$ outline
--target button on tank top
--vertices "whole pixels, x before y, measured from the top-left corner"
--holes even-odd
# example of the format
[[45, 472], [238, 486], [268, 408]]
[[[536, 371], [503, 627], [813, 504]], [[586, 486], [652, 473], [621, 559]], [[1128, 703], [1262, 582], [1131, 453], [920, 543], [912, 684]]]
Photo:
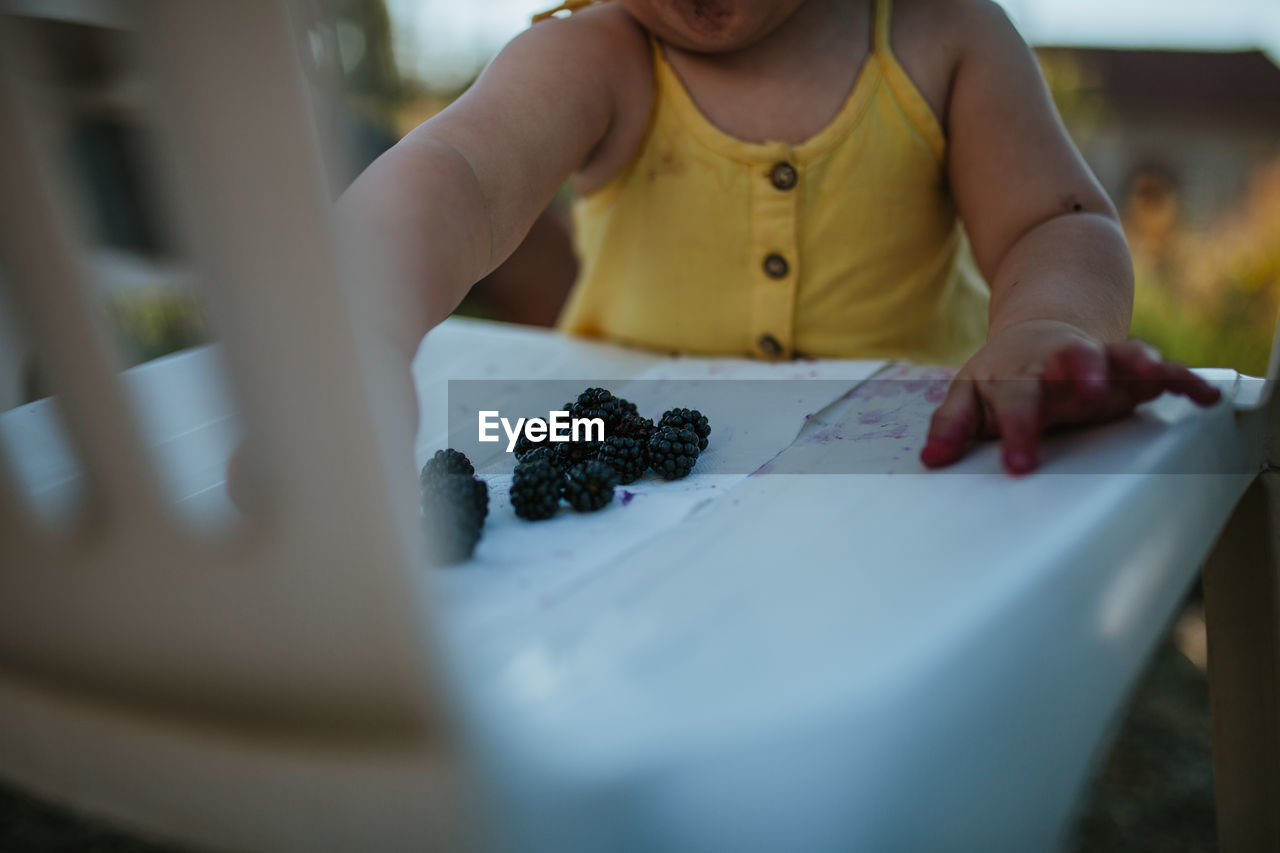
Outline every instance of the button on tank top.
[[960, 364], [984, 343], [987, 324], [988, 290], [976, 268], [945, 181], [945, 137], [933, 112], [892, 54], [889, 43], [890, 0], [876, 0], [872, 50], [838, 115], [821, 132], [800, 144], [742, 142], [717, 128], [703, 116], [652, 38], [655, 91], [649, 125], [636, 156], [610, 183], [575, 203], [573, 213], [581, 272], [558, 323], [567, 332], [675, 352], [783, 358], [794, 357], [903, 358], [923, 363]]

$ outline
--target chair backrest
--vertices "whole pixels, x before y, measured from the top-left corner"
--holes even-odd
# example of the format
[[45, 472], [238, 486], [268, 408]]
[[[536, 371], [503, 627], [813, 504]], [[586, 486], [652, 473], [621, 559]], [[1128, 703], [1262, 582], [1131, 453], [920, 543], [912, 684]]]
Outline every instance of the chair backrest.
[[148, 77], [141, 102], [157, 143], [150, 159], [171, 227], [201, 284], [244, 430], [247, 479], [260, 486], [242, 520], [213, 534], [183, 525], [163, 489], [84, 273], [84, 241], [65, 168], [54, 159], [42, 57], [23, 32], [31, 23], [20, 14], [0, 14], [0, 263], [10, 304], [46, 374], [84, 479], [84, 510], [54, 528], [38, 524], [0, 453], [0, 673], [125, 702], [271, 725], [421, 733], [434, 714], [411, 569], [419, 558], [410, 425], [374, 363], [377, 356], [360, 331], [367, 283], [339, 273], [321, 145], [299, 48], [307, 43], [287, 3], [253, 0], [210, 3], [140, 0], [102, 6], [120, 14]]

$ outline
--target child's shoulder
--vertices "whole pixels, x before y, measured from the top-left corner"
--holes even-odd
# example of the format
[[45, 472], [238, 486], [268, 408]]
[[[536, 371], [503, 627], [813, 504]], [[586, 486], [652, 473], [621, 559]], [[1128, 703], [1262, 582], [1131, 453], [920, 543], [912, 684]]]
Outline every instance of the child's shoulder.
[[924, 39], [944, 48], [956, 48], [980, 46], [990, 37], [1011, 31], [1013, 26], [1004, 8], [993, 0], [894, 0], [891, 4], [894, 36], [906, 38], [908, 42]]
[[573, 175], [573, 183], [579, 192], [589, 191], [603, 184], [626, 164], [644, 134], [653, 93], [653, 70], [651, 48], [648, 33], [618, 2], [594, 4], [563, 18], [555, 18], [535, 24], [516, 40], [532, 42], [533, 51], [547, 60], [572, 65], [574, 74], [595, 78], [609, 94], [611, 117], [607, 131]]
[[891, 46], [894, 53], [945, 127], [956, 75], [965, 60], [977, 56], [996, 61], [1011, 51], [1025, 51], [1026, 47], [1003, 8], [992, 0], [892, 0]]
[[533, 23], [516, 41], [530, 40], [545, 45], [553, 45], [594, 63], [604, 61], [616, 67], [623, 67], [638, 62], [647, 65], [649, 48], [647, 33], [620, 3], [611, 2], [591, 5], [562, 18], [551, 18]]

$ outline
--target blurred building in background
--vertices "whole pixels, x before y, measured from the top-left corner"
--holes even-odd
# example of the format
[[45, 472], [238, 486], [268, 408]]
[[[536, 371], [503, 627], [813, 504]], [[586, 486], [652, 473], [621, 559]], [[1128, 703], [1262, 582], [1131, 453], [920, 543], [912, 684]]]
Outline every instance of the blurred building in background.
[[[87, 277], [99, 295], [106, 322], [114, 331], [123, 365], [128, 366], [208, 341], [209, 333], [192, 275], [182, 256], [180, 236], [163, 214], [147, 108], [149, 91], [146, 71], [134, 62], [127, 4], [69, 4], [55, 0], [20, 0], [10, 25], [21, 29], [21, 37], [51, 61], [36, 70], [38, 84], [58, 107], [43, 118], [47, 139], [52, 140], [72, 179], [66, 185], [79, 210], [78, 232], [89, 247]], [[401, 80], [392, 49], [392, 24], [383, 0], [306, 0], [297, 7], [303, 11], [302, 66], [315, 85], [316, 122], [337, 140], [341, 155], [331, 159], [330, 175], [334, 196], [399, 137], [396, 122], [410, 91]], [[0, 289], [0, 411], [50, 393], [38, 362], [26, 344]]]
[[1093, 169], [1117, 203], [1129, 204], [1131, 194], [1143, 186], [1150, 188], [1141, 176], [1147, 173], [1173, 183], [1182, 216], [1189, 225], [1204, 226], [1233, 205], [1246, 190], [1254, 169], [1280, 153], [1280, 68], [1262, 51], [1225, 52], [1057, 47], [1041, 47], [1036, 49], [1071, 131]]

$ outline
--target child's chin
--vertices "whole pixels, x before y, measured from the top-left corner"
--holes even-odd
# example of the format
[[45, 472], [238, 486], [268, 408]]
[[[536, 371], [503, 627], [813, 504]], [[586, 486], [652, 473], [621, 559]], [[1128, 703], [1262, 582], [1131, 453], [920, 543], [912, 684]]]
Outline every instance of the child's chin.
[[675, 13], [692, 33], [708, 36], [714, 36], [722, 34], [731, 28], [742, 16], [735, 10], [733, 0], [660, 0], [663, 6]]
[[710, 53], [731, 51], [745, 47], [755, 41], [733, 0], [652, 0], [646, 2], [627, 3], [628, 8], [662, 40], [684, 50]]

